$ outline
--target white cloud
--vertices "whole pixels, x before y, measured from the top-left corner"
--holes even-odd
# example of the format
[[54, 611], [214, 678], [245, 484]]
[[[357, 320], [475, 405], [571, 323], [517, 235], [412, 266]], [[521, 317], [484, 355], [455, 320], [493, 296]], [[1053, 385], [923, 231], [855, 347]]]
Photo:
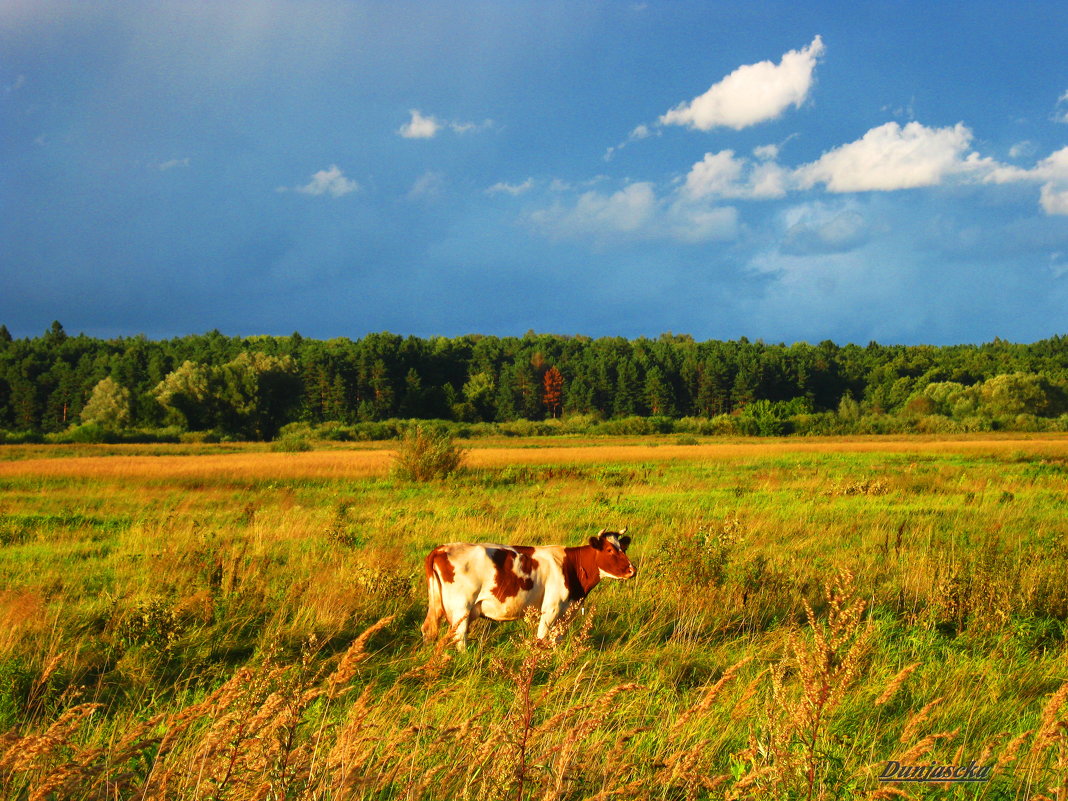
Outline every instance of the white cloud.
[[410, 120], [399, 128], [398, 132], [402, 137], [413, 139], [433, 138], [442, 127], [440, 122], [432, 116], [423, 116], [419, 110], [413, 108], [410, 112]]
[[814, 81], [814, 69], [825, 48], [820, 36], [816, 36], [807, 47], [784, 54], [778, 65], [765, 61], [740, 67], [693, 100], [679, 105], [658, 118], [661, 125], [680, 125], [704, 131], [719, 127], [728, 127], [736, 130], [779, 117], [789, 106], [800, 107], [808, 96]]
[[725, 150], [718, 153], [706, 153], [703, 160], [694, 164], [687, 176], [682, 190], [686, 196], [693, 200], [714, 196], [726, 198], [767, 199], [784, 197], [788, 188], [789, 172], [776, 163], [770, 161], [755, 165], [747, 159], [737, 159], [733, 150]]
[[1065, 147], [1039, 162], [1033, 169], [999, 165], [989, 171], [983, 180], [988, 183], [1000, 184], [1018, 182], [1033, 182], [1042, 184], [1040, 192], [1040, 204], [1047, 215], [1068, 215], [1068, 147]]
[[1063, 184], [1060, 186], [1050, 183], [1042, 186], [1040, 193], [1040, 204], [1046, 213], [1050, 215], [1068, 215], [1068, 184]]
[[780, 145], [769, 144], [767, 145], [759, 146], [753, 149], [753, 155], [757, 158], [763, 161], [773, 161], [778, 158], [780, 151]]
[[733, 191], [742, 174], [745, 164], [743, 160], [735, 159], [733, 150], [728, 149], [717, 153], [706, 153], [702, 160], [694, 164], [687, 176], [684, 189], [687, 195], [695, 200], [710, 195], [725, 195]]
[[529, 177], [520, 184], [509, 184], [505, 182], [499, 182], [490, 187], [485, 190], [485, 194], [507, 194], [513, 196], [517, 196], [526, 192], [533, 188], [534, 184], [534, 179]]
[[412, 139], [427, 139], [435, 137], [441, 130], [446, 129], [458, 134], [476, 132], [490, 128], [495, 124], [489, 119], [479, 123], [452, 121], [444, 121], [432, 116], [424, 115], [417, 109], [410, 109], [410, 120], [401, 126], [397, 132], [402, 137]]
[[[1068, 215], [1068, 146], [1056, 152], [1029, 169], [1005, 164], [969, 151], [973, 133], [962, 122], [951, 128], [929, 128], [913, 121], [903, 127], [891, 122], [868, 131], [861, 139], [841, 146], [825, 154], [815, 162], [797, 168], [791, 177], [798, 188], [809, 188], [821, 183], [831, 192], [889, 191], [939, 185], [952, 178], [991, 184], [1026, 182], [1041, 183], [1040, 205], [1048, 215]], [[1010, 156], [1016, 157], [1026, 152], [1031, 143], [1023, 142], [1010, 149]]]
[[306, 185], [295, 187], [295, 191], [305, 194], [316, 196], [327, 195], [337, 198], [358, 190], [359, 186], [356, 181], [346, 178], [340, 168], [336, 165], [332, 165], [327, 169], [316, 172]]
[[1068, 147], [1065, 147], [1045, 159], [1036, 166], [1036, 173], [1046, 180], [1041, 189], [1040, 196], [1040, 204], [1046, 213], [1052, 215], [1068, 215]]
[[951, 128], [929, 128], [916, 122], [911, 122], [902, 127], [893, 121], [870, 130], [860, 139], [827, 152], [815, 162], [799, 168], [795, 173], [801, 187], [808, 188], [822, 182], [830, 192], [888, 191], [938, 185], [948, 175], [993, 165], [973, 154], [962, 158], [972, 139], [972, 132], [961, 123]]

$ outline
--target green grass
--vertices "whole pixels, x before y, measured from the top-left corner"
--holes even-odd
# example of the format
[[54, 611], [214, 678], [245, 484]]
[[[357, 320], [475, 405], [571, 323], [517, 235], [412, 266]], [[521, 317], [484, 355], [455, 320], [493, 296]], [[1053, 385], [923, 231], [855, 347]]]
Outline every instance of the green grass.
[[[516, 798], [521, 784], [528, 798], [867, 798], [883, 789], [874, 779], [887, 761], [915, 751], [914, 763], [1001, 762], [989, 784], [950, 787], [934, 784], [891, 785], [916, 798], [1022, 798], [1055, 793], [1068, 776], [1061, 689], [1068, 680], [1068, 537], [1064, 462], [1016, 443], [980, 453], [839, 452], [750, 453], [727, 460], [619, 462], [585, 465], [517, 465], [468, 471], [443, 482], [410, 483], [388, 477], [305, 479], [17, 478], [0, 486], [0, 729], [0, 798], [21, 798], [53, 781], [58, 797], [140, 797], [147, 789], [172, 798], [253, 798], [261, 788], [278, 798]], [[453, 657], [423, 645], [417, 632], [426, 608], [421, 559], [433, 545], [455, 540], [577, 544], [604, 526], [624, 526], [633, 534], [638, 580], [600, 585], [557, 649], [543, 649], [526, 624], [475, 624], [468, 654]], [[851, 624], [835, 610], [843, 593], [865, 609]], [[348, 648], [372, 623], [394, 616], [360, 651]], [[887, 702], [875, 705], [895, 675], [917, 665]], [[234, 728], [264, 713], [262, 732]], [[85, 703], [100, 704], [84, 720], [72, 718]], [[806, 674], [806, 653], [822, 668]], [[39, 741], [39, 757], [20, 758]]]

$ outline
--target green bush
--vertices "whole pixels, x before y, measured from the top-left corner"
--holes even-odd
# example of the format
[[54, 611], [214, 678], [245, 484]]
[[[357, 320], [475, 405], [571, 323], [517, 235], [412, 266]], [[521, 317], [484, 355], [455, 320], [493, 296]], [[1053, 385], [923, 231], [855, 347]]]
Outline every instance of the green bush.
[[653, 434], [656, 430], [650, 418], [631, 416], [632, 417], [617, 418], [603, 422], [598, 428], [598, 433], [610, 435], [637, 436]]
[[455, 444], [452, 437], [447, 430], [441, 428], [418, 425], [410, 428], [406, 431], [394, 460], [393, 475], [404, 480], [419, 481], [428, 481], [446, 478], [459, 470], [466, 454], [463, 449]]
[[298, 434], [288, 434], [278, 438], [271, 443], [270, 450], [277, 452], [306, 452], [312, 450], [312, 445], [306, 438]]
[[39, 444], [45, 441], [41, 433], [32, 431], [0, 431], [0, 444]]
[[110, 443], [118, 441], [116, 435], [97, 423], [87, 423], [85, 424], [72, 426], [66, 430], [45, 435], [45, 441], [54, 444], [89, 444]]

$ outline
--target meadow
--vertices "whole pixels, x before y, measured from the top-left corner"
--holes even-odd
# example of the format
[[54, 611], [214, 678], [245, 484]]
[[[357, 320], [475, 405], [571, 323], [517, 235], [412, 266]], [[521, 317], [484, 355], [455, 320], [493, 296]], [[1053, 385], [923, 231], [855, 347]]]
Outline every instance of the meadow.
[[[446, 480], [412, 483], [390, 475], [390, 445], [331, 445], [300, 453], [274, 452], [267, 445], [4, 446], [0, 456], [0, 799], [653, 799], [1068, 798], [1068, 437], [1059, 434], [988, 436], [750, 440], [661, 437], [473, 440], [463, 472]], [[628, 526], [639, 576], [631, 582], [603, 582], [547, 642], [535, 640], [531, 622], [474, 624], [466, 654], [423, 643], [418, 630], [427, 609], [422, 559], [433, 545], [456, 540], [578, 545], [602, 528]], [[986, 767], [983, 783], [879, 782], [888, 763]]]

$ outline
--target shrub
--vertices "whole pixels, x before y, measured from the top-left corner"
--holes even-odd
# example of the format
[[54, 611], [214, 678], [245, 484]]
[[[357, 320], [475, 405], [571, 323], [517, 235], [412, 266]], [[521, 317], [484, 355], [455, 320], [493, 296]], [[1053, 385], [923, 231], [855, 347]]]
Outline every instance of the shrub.
[[445, 478], [458, 471], [465, 457], [465, 451], [454, 443], [452, 438], [446, 430], [418, 425], [406, 430], [394, 460], [393, 474], [402, 479], [416, 481], [427, 481]]
[[273, 441], [270, 447], [272, 451], [279, 452], [306, 452], [312, 450], [312, 446], [306, 438], [298, 434], [287, 434]]
[[119, 442], [120, 438], [114, 433], [98, 423], [85, 423], [80, 425], [75, 425], [63, 431], [45, 435], [45, 441], [54, 444], [94, 444]]
[[598, 433], [611, 435], [626, 436], [641, 436], [655, 433], [655, 429], [649, 418], [631, 416], [607, 420], [599, 426]]
[[702, 433], [725, 436], [737, 435], [739, 432], [735, 417], [727, 414], [721, 414], [712, 418], [709, 422], [708, 431], [701, 430]]
[[45, 441], [42, 433], [31, 431], [6, 431], [0, 430], [0, 444], [39, 444]]

